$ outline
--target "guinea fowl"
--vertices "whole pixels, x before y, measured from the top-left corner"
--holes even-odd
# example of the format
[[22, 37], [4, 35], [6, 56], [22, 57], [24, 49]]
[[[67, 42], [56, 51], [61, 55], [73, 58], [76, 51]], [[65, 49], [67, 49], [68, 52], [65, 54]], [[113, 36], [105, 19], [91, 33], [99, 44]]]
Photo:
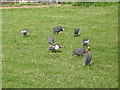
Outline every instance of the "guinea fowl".
[[29, 30], [25, 29], [21, 31], [22, 36], [26, 36], [28, 34]]
[[56, 34], [54, 33], [59, 33], [60, 31], [64, 31], [64, 28], [63, 30], [61, 26], [57, 26], [53, 28], [53, 33]]
[[72, 55], [75, 55], [80, 56], [81, 54], [81, 56], [87, 52], [85, 49], [86, 48], [76, 48], [72, 51]]
[[52, 45], [54, 44], [54, 38], [51, 36], [49, 36], [48, 39], [48, 43]]
[[91, 56], [90, 47], [88, 47], [88, 54], [85, 55], [83, 59], [83, 65], [88, 65], [91, 61]]
[[48, 50], [55, 51], [63, 47], [58, 44], [53, 44], [55, 45], [49, 45]]
[[75, 28], [73, 31], [73, 36], [78, 35], [79, 31], [80, 28]]
[[82, 45], [84, 46], [89, 44], [89, 40], [90, 39], [86, 38], [82, 40]]

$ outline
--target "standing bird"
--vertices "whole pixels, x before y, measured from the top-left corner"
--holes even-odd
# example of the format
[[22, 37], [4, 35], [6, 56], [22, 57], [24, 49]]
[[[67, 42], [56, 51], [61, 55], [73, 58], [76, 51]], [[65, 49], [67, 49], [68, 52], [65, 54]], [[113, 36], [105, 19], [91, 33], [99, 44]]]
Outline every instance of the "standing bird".
[[55, 51], [63, 47], [58, 44], [53, 44], [55, 45], [49, 45], [48, 50]]
[[81, 56], [86, 53], [88, 52], [84, 49], [86, 48], [75, 48], [72, 52], [72, 56], [75, 55], [80, 56], [81, 54]]
[[88, 54], [85, 55], [83, 59], [83, 65], [88, 65], [91, 61], [91, 56], [90, 47], [88, 47]]
[[75, 28], [73, 31], [73, 36], [78, 35], [79, 31], [80, 28]]
[[25, 29], [21, 31], [22, 36], [26, 36], [28, 34], [29, 30]]
[[48, 43], [52, 45], [54, 44], [54, 38], [51, 36], [49, 36], [48, 39]]
[[63, 30], [61, 26], [57, 26], [53, 28], [53, 32], [54, 34], [57, 33], [57, 35], [60, 31], [64, 31], [64, 28]]
[[90, 39], [86, 38], [82, 40], [82, 45], [84, 46], [89, 44], [89, 40]]

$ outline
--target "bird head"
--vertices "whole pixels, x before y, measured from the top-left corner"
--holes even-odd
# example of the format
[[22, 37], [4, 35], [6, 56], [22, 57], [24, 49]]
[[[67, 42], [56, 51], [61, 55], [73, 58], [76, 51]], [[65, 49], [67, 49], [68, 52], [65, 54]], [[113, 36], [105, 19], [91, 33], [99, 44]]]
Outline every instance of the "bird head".
[[64, 29], [60, 30], [63, 31], [64, 31]]
[[59, 47], [62, 48], [62, 46]]
[[88, 51], [90, 51], [90, 46], [88, 46]]

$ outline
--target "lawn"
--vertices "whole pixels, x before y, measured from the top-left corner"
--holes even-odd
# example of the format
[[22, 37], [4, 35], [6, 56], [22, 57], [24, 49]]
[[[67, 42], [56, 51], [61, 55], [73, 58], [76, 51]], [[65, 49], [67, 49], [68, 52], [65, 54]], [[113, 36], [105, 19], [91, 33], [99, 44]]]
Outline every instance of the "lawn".
[[[8, 9], [2, 9], [2, 18], [3, 22], [2, 27], [2, 77], [3, 81], [2, 84], [3, 88], [53, 88], [51, 87], [60, 88], [118, 88], [118, 9], [117, 5], [110, 6], [104, 7], [84, 7], [62, 6], [56, 6], [58, 7], [53, 6], [41, 8], [30, 8]], [[85, 56], [71, 56], [73, 48], [81, 47], [82, 42], [81, 42], [83, 38], [89, 38], [90, 42], [91, 51], [92, 57], [92, 61], [89, 66], [82, 66], [83, 58]], [[64, 47], [59, 50], [62, 52], [53, 53], [47, 50], [48, 46], [49, 46], [48, 41], [48, 37], [49, 35], [53, 36], [55, 40], [55, 43], [58, 43]], [[64, 28], [64, 32], [61, 32], [57, 35], [52, 34], [52, 27], [60, 25]], [[80, 36], [76, 37], [72, 37], [73, 29], [80, 26]], [[30, 30], [28, 37], [22, 37], [20, 32], [25, 28]], [[37, 61], [35, 63], [31, 61]], [[84, 47], [87, 49], [87, 46]]]

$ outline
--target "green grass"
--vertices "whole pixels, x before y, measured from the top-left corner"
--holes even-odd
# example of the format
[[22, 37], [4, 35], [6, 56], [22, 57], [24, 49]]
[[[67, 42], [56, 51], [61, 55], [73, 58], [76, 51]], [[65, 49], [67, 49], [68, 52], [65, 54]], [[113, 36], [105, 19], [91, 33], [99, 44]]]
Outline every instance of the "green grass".
[[[3, 56], [2, 61], [2, 70], [3, 88], [32, 88], [53, 88], [51, 87], [60, 88], [118, 88], [118, 9], [117, 5], [109, 7], [88, 7], [90, 8], [82, 7], [76, 7], [68, 6], [70, 7], [64, 6], [56, 7], [34, 8], [10, 9], [3, 9], [2, 12], [3, 23], [2, 28], [2, 52]], [[92, 61], [90, 66], [82, 66], [83, 57], [71, 56], [73, 49], [77, 47], [82, 47], [81, 42], [83, 38], [89, 38], [90, 42], [92, 57]], [[53, 52], [47, 50], [49, 45], [47, 40], [49, 35], [51, 35], [55, 38], [55, 43], [58, 43], [63, 46], [61, 52], [55, 53], [51, 53]], [[65, 31], [60, 33], [57, 35], [52, 35], [52, 28], [57, 25], [61, 25]], [[72, 37], [73, 29], [80, 26], [80, 36], [76, 37]], [[28, 37], [22, 37], [19, 32], [25, 28], [30, 30]], [[36, 60], [36, 64], [33, 63], [32, 60]]]
[[25, 6], [36, 6], [45, 5], [49, 5], [49, 3], [33, 3], [28, 2], [24, 3], [13, 3], [3, 4], [0, 6], [5, 7], [15, 7], [18, 6], [16, 7], [20, 6], [18, 7]]

